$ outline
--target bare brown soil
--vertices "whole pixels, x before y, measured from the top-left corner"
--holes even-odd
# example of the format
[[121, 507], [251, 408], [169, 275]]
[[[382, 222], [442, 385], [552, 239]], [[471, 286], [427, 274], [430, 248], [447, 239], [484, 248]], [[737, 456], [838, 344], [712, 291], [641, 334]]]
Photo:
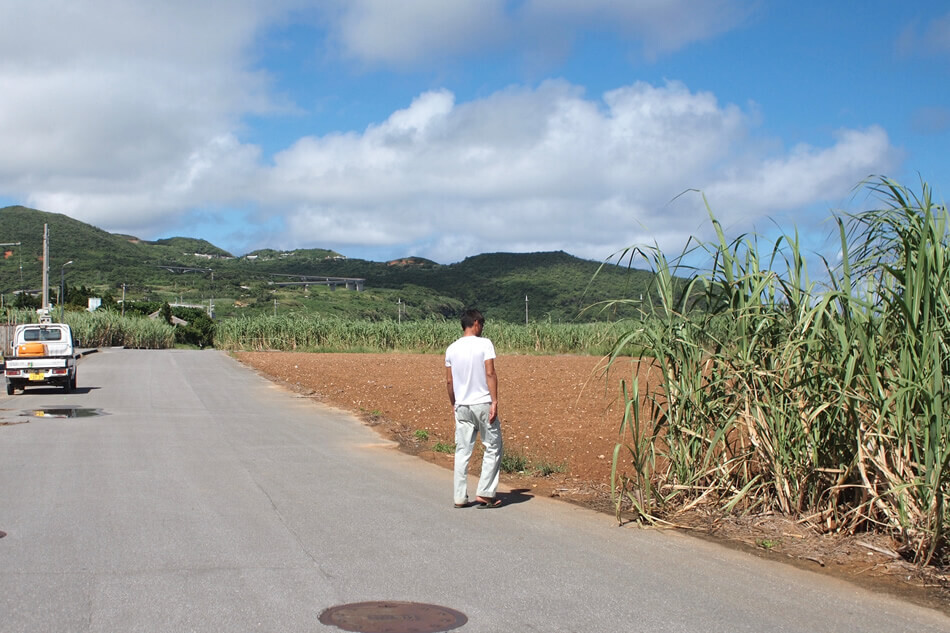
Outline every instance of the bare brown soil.
[[[499, 378], [500, 412], [506, 455], [523, 457], [527, 465], [521, 473], [503, 473], [503, 488], [519, 494], [554, 497], [613, 514], [610, 490], [611, 466], [623, 412], [621, 381], [630, 381], [635, 367], [629, 360], [618, 361], [605, 376], [603, 359], [585, 356], [500, 356], [495, 362]], [[439, 355], [403, 354], [321, 354], [274, 352], [240, 352], [234, 357], [276, 382], [326, 404], [355, 413], [382, 434], [397, 441], [403, 450], [450, 469], [453, 454], [436, 450], [454, 444], [454, 422], [446, 391], [443, 358]], [[670, 526], [765, 556], [843, 578], [950, 613], [950, 570], [916, 568], [895, 554], [896, 543], [881, 535], [819, 534], [807, 525], [779, 515], [725, 516], [700, 508], [668, 518]], [[477, 475], [479, 462], [477, 454], [471, 463]], [[447, 499], [451, 485], [447, 475]]]

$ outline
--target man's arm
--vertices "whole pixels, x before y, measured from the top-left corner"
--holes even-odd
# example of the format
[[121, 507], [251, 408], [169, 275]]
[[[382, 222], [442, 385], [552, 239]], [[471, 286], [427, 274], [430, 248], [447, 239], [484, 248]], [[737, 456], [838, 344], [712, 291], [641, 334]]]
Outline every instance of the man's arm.
[[449, 400], [454, 409], [455, 404], [454, 383], [453, 384], [452, 367], [446, 367], [446, 378], [447, 392]]
[[497, 418], [498, 408], [498, 398], [497, 377], [494, 366], [494, 359], [487, 359], [485, 362], [486, 380], [491, 397], [491, 403], [489, 421], [493, 421]]

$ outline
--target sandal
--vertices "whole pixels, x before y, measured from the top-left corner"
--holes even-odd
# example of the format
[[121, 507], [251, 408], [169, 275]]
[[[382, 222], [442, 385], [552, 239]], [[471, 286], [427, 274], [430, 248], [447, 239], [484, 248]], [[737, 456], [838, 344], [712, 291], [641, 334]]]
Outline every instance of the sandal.
[[492, 498], [482, 499], [477, 500], [479, 505], [478, 504], [478, 509], [491, 509], [500, 507], [502, 503], [501, 499], [496, 497]]

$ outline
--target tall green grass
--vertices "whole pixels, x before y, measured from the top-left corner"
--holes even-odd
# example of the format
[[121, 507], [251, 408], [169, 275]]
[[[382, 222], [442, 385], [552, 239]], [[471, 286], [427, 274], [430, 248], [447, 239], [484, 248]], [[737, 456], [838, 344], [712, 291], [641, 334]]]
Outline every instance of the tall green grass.
[[[65, 311], [62, 321], [70, 325], [76, 345], [87, 348], [119, 346], [144, 349], [161, 349], [175, 347], [175, 327], [161, 320], [137, 316], [122, 316], [106, 310], [98, 310], [94, 312], [80, 311]], [[7, 310], [6, 319], [7, 323], [16, 324], [37, 322], [38, 316], [34, 310]]]
[[935, 205], [925, 184], [919, 198], [891, 180], [866, 185], [885, 203], [882, 209], [836, 218], [842, 262], [826, 262], [822, 282], [811, 281], [797, 235], [785, 235], [766, 245], [753, 235], [729, 240], [713, 217], [717, 240], [700, 245], [709, 251], [711, 266], [689, 275], [685, 292], [671, 293], [677, 269], [656, 248], [632, 249], [621, 255], [646, 259], [657, 273], [658, 301], [650, 308], [656, 316], [621, 337], [612, 355], [626, 354], [630, 342], [652, 348], [659, 377], [644, 390], [634, 378], [625, 387], [626, 407], [612, 469], [618, 515], [626, 505], [648, 520], [700, 503], [711, 503], [725, 511], [780, 511], [824, 530], [887, 530], [902, 542], [906, 556], [927, 564], [939, 550], [946, 553], [950, 483], [950, 348], [950, 253], [947, 208]]
[[[218, 348], [241, 350], [408, 352], [442, 353], [449, 344], [462, 334], [458, 321], [409, 321], [400, 323], [396, 320], [366, 321], [314, 314], [243, 317], [217, 322], [215, 332], [215, 344]], [[618, 323], [594, 323], [572, 324], [542, 323], [524, 325], [496, 322], [489, 319], [484, 332], [500, 353], [583, 353], [603, 355], [615, 345], [618, 335], [629, 327]]]

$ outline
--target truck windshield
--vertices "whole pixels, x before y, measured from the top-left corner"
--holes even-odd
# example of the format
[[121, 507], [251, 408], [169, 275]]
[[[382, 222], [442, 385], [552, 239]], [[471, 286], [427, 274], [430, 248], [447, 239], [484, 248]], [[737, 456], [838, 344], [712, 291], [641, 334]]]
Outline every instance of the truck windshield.
[[34, 328], [36, 329], [29, 329], [24, 331], [24, 341], [57, 341], [62, 340], [62, 330], [56, 329]]

